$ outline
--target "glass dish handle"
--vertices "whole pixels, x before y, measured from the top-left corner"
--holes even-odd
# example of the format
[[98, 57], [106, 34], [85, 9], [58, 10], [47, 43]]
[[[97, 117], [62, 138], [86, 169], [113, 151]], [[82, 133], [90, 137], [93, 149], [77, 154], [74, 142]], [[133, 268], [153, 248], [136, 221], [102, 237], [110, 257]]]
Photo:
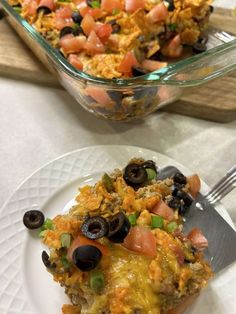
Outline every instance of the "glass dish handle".
[[193, 86], [200, 85], [208, 81], [221, 76], [235, 69], [236, 69], [236, 39], [223, 45], [222, 44], [223, 48], [219, 46], [208, 51], [204, 53], [199, 54], [198, 58], [195, 56], [179, 62], [175, 64], [170, 65], [166, 68], [163, 68], [157, 71], [153, 72], [146, 76], [146, 81], [157, 81], [162, 84], [184, 86]]

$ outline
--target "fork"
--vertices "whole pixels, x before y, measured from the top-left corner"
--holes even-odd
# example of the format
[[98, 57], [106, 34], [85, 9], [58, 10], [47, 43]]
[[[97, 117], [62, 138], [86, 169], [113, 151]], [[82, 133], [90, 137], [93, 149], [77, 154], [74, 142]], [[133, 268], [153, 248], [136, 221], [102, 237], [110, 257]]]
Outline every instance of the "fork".
[[235, 165], [225, 174], [227, 175], [223, 176], [205, 196], [209, 203], [214, 204], [219, 201], [224, 197], [236, 187], [236, 165]]

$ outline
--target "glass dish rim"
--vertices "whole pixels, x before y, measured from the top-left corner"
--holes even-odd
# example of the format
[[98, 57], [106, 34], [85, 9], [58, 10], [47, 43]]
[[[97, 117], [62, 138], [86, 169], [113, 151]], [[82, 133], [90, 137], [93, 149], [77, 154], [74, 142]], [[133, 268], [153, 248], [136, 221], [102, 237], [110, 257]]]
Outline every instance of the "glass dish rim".
[[[226, 49], [236, 46], [236, 39], [218, 46], [210, 49], [207, 51], [187, 58], [157, 70], [138, 77], [136, 77], [125, 79], [109, 79], [96, 77], [74, 68], [61, 54], [61, 53], [51, 46], [34, 28], [25, 19], [20, 16], [6, 0], [0, 0], [0, 4], [2, 5], [4, 10], [16, 20], [28, 33], [47, 53], [50, 58], [68, 75], [74, 79], [82, 80], [91, 83], [95, 83], [98, 85], [105, 85], [111, 87], [115, 87], [119, 88], [129, 86], [152, 85], [172, 85], [182, 87], [199, 85], [202, 83], [198, 80], [189, 80], [186, 84], [186, 81], [171, 80], [170, 77], [179, 70], [194, 62], [198, 61], [207, 56], [213, 56], [217, 53], [223, 54]], [[226, 73], [236, 68], [236, 65], [232, 65], [223, 70], [222, 70], [213, 77], [217, 77], [221, 74]], [[205, 82], [213, 78], [205, 76], [207, 77], [204, 80]]]

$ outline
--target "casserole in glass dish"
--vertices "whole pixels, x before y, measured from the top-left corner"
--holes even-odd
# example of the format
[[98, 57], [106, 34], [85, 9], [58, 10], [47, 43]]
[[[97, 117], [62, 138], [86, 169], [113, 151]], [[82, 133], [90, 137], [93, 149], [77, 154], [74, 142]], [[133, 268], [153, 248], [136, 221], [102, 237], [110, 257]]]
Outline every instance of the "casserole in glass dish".
[[130, 120], [143, 117], [171, 102], [179, 98], [183, 92], [187, 87], [200, 85], [236, 69], [236, 39], [232, 36], [227, 42], [217, 39], [215, 35], [217, 32], [209, 27], [208, 33], [208, 37], [214, 40], [208, 40], [208, 50], [182, 60], [171, 63], [155, 71], [136, 77], [125, 77], [113, 79], [109, 79], [101, 77], [96, 77], [81, 71], [72, 66], [60, 52], [60, 51], [54, 48], [24, 19], [4, 0], [0, 0], [0, 3], [6, 13], [6, 18], [20, 36], [52, 73], [57, 77], [59, 81], [84, 109], [98, 116], [113, 120]]

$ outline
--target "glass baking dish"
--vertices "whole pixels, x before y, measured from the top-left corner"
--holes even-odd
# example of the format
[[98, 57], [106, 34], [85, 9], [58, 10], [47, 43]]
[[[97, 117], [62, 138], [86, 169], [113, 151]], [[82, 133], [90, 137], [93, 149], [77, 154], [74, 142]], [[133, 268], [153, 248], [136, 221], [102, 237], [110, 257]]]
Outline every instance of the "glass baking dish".
[[55, 49], [25, 20], [4, 0], [0, 0], [0, 3], [6, 14], [6, 18], [20, 36], [49, 70], [50, 72], [54, 74], [67, 91], [75, 98], [80, 105], [88, 111], [100, 117], [113, 120], [126, 121], [143, 117], [171, 102], [179, 98], [187, 87], [201, 85], [213, 79], [226, 74], [236, 68], [236, 38], [227, 43], [221, 44], [204, 52], [174, 63], [170, 64], [166, 67], [142, 76], [126, 79], [105, 79], [89, 75], [76, 69]]

